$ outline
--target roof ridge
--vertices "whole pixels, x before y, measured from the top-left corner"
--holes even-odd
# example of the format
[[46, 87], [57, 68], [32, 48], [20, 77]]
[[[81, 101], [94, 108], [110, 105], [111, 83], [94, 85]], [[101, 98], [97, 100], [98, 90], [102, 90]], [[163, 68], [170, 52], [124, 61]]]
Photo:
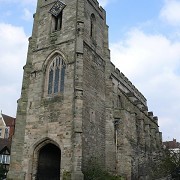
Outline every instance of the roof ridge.
[[15, 119], [14, 117], [4, 114], [1, 113], [2, 117], [4, 116]]

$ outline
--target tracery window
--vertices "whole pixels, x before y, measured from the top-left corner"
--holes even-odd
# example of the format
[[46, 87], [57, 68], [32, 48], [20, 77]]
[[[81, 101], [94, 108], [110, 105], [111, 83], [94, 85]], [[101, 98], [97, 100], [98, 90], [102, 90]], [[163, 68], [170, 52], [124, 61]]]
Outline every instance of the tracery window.
[[64, 62], [61, 56], [56, 56], [51, 63], [48, 70], [48, 92], [49, 96], [51, 94], [55, 94], [61, 92], [65, 91], [64, 90], [64, 85], [65, 69], [66, 67]]

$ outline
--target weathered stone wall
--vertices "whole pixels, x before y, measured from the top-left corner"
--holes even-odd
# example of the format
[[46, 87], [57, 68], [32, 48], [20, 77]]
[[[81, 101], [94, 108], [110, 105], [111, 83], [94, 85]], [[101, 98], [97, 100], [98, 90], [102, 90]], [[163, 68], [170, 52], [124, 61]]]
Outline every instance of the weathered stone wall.
[[[105, 17], [105, 13], [103, 9], [99, 7], [98, 1], [89, 0], [85, 1], [84, 26], [84, 54], [83, 59], [84, 63], [83, 70], [83, 127], [83, 169], [86, 170], [88, 163], [90, 159], [96, 159], [97, 163], [98, 163], [103, 167], [105, 167], [105, 106], [105, 57], [105, 50], [104, 45], [107, 40], [104, 30], [106, 27]], [[95, 31], [92, 38], [91, 35], [91, 15], [94, 14], [95, 18]]]
[[[161, 149], [161, 133], [159, 132], [158, 121], [157, 117], [153, 115], [153, 112], [148, 112], [146, 100], [144, 97], [121, 72], [113, 67], [111, 69], [115, 69], [109, 74], [112, 80], [107, 83], [109, 84], [108, 89], [109, 94], [105, 96], [110, 98], [111, 106], [109, 107], [109, 111], [114, 120], [109, 121], [109, 128], [113, 129], [111, 130], [111, 136], [107, 130], [106, 132], [108, 136], [112, 137], [117, 128], [117, 143], [112, 144], [118, 147], [114, 151], [117, 164], [115, 165], [116, 173], [123, 175], [129, 179], [139, 179], [137, 178], [149, 179], [150, 172], [149, 169], [152, 163], [158, 156]], [[114, 125], [114, 132], [112, 123], [117, 123], [116, 128]]]
[[84, 75], [83, 90], [84, 88], [83, 107], [83, 158], [84, 162], [83, 165], [87, 164], [91, 157], [92, 158], [97, 158], [98, 163], [99, 163], [104, 166], [105, 156], [104, 154], [105, 150], [105, 121], [104, 123], [105, 115], [105, 88], [104, 67], [97, 64], [98, 57], [92, 53], [90, 48], [87, 45], [84, 50]]
[[[65, 178], [70, 173], [69, 179], [76, 180], [83, 180], [82, 169], [85, 173], [89, 160], [93, 157], [104, 168], [111, 173], [125, 176], [128, 179], [150, 179], [148, 166], [153, 162], [158, 153], [161, 149], [162, 135], [159, 131], [158, 124], [158, 118], [148, 111], [146, 99], [124, 75], [110, 61], [110, 54], [108, 42], [108, 27], [106, 24], [106, 13], [99, 5], [98, 0], [63, 0], [66, 5], [63, 11], [62, 27], [61, 30], [53, 31], [52, 20], [52, 16], [49, 11], [56, 0], [47, 1], [39, 0], [34, 21], [32, 36], [29, 40], [29, 47], [26, 65], [25, 64], [21, 97], [18, 104], [16, 127], [15, 135], [13, 139], [11, 163], [8, 179], [19, 180], [28, 179], [34, 179], [36, 175], [39, 150], [48, 143], [52, 143], [61, 149], [61, 179]], [[66, 63], [64, 92], [53, 95], [48, 95], [47, 91], [48, 81], [47, 70], [51, 61], [56, 55], [60, 55]], [[91, 21], [92, 13], [95, 18], [94, 23], [93, 35], [91, 35]]]
[[[62, 161], [61, 162], [61, 176], [64, 171], [72, 171], [73, 148], [72, 138], [74, 103], [74, 78], [75, 70], [74, 72], [75, 38], [76, 0], [69, 2], [70, 1], [65, 2], [68, 6], [64, 9], [63, 16], [63, 20], [64, 22], [61, 31], [51, 32], [51, 19], [52, 17], [49, 11], [55, 1], [45, 1], [39, 2], [36, 14], [34, 16], [35, 18], [32, 37], [30, 38], [27, 62], [24, 68], [24, 79], [23, 81], [21, 97], [18, 104], [16, 127], [15, 135], [13, 139], [11, 163], [11, 167], [8, 176], [9, 179], [30, 179], [34, 177], [37, 170], [34, 163], [36, 154], [34, 154], [36, 148], [44, 141], [50, 141], [58, 146], [61, 150]], [[64, 93], [60, 93], [54, 97], [47, 95], [47, 68], [52, 59], [56, 54], [60, 54], [64, 60], [66, 65], [65, 82]]]

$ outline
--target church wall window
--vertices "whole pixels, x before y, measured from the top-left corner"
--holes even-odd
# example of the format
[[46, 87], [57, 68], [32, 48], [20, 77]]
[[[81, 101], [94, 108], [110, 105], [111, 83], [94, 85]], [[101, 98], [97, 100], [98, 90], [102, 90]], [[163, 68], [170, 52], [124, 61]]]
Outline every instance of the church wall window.
[[53, 23], [52, 21], [53, 25], [52, 24], [53, 27], [53, 31], [56, 31], [61, 30], [62, 26], [62, 11], [57, 17], [55, 16], [51, 17], [53, 18]]
[[59, 80], [59, 67], [56, 67], [55, 74], [54, 87], [54, 93], [57, 93], [58, 92]]
[[64, 82], [65, 70], [65, 66], [63, 65], [61, 69], [61, 75], [60, 88], [60, 92], [63, 92], [64, 90]]
[[53, 76], [54, 72], [53, 74], [53, 69], [50, 69], [49, 73], [49, 77], [48, 90], [48, 94], [51, 94], [52, 92], [53, 80]]
[[62, 23], [63, 9], [64, 9], [66, 5], [62, 2], [60, 1], [56, 1], [52, 7], [49, 12], [52, 14], [52, 31], [56, 31], [61, 29], [62, 27]]
[[60, 93], [58, 92], [63, 92], [64, 90], [64, 86], [65, 70], [65, 64], [61, 56], [58, 56], [53, 59], [53, 60], [50, 64], [49, 68], [48, 69], [47, 75], [50, 76], [46, 79], [48, 79], [48, 95], [55, 94]]
[[117, 100], [117, 107], [121, 108], [122, 106], [121, 97], [122, 96], [118, 95]]
[[95, 40], [96, 28], [96, 19], [94, 14], [91, 14], [91, 18], [90, 22], [91, 20], [90, 29], [90, 35], [93, 40]]

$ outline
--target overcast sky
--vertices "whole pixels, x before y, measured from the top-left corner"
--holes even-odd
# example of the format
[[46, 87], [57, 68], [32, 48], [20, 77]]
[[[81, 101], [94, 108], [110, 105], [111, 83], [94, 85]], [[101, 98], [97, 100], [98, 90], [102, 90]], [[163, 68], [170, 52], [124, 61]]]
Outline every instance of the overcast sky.
[[[109, 26], [109, 36], [112, 62], [120, 69], [145, 96], [149, 107], [149, 111], [153, 111], [154, 115], [159, 117], [159, 121], [160, 129], [163, 133], [163, 140], [171, 140], [175, 137], [180, 142], [180, 54], [180, 0], [100, 0], [101, 5], [107, 10], [107, 23]], [[5, 114], [15, 116], [17, 107], [16, 103], [20, 95], [23, 71], [23, 66], [25, 65], [28, 43], [28, 39], [31, 35], [33, 17], [31, 15], [35, 12], [36, 0], [0, 0], [0, 109]]]

